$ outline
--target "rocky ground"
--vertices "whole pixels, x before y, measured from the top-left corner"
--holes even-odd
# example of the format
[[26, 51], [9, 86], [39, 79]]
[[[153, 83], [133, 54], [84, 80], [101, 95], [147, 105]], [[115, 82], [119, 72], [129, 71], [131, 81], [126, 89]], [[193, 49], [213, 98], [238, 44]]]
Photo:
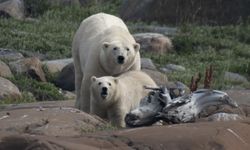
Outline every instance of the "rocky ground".
[[231, 97], [238, 102], [243, 112], [242, 120], [225, 122], [212, 122], [204, 121], [200, 122], [174, 125], [155, 126], [138, 128], [122, 129], [118, 129], [111, 126], [103, 120], [95, 116], [90, 115], [73, 108], [74, 100], [64, 101], [60, 101], [33, 103], [27, 104], [5, 105], [1, 106], [0, 113], [0, 149], [4, 150], [8, 149], [31, 150], [39, 148], [42, 149], [70, 149], [74, 150], [81, 149], [163, 149], [173, 149], [180, 150], [193, 149], [191, 150], [200, 149], [233, 150], [237, 149], [246, 150], [250, 148], [250, 120], [248, 117], [250, 114], [250, 90], [226, 91]]

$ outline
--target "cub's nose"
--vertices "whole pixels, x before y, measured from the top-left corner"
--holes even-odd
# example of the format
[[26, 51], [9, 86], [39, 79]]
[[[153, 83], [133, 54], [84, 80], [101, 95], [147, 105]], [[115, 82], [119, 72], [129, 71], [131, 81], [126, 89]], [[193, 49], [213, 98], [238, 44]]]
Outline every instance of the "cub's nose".
[[123, 55], [122, 57], [121, 55], [117, 57], [118, 62], [119, 64], [123, 64], [125, 59]]
[[107, 92], [108, 88], [107, 90], [107, 87], [103, 87], [102, 90], [103, 92]]

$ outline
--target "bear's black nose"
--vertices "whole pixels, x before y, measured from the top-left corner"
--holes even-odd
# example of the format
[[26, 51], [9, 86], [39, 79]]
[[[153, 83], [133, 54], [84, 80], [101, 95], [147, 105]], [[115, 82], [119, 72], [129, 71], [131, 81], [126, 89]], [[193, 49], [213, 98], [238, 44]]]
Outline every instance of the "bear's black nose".
[[124, 56], [118, 56], [117, 60], [118, 58], [118, 63], [121, 64], [123, 64], [125, 59]]
[[107, 87], [103, 87], [102, 90], [103, 92], [107, 92]]

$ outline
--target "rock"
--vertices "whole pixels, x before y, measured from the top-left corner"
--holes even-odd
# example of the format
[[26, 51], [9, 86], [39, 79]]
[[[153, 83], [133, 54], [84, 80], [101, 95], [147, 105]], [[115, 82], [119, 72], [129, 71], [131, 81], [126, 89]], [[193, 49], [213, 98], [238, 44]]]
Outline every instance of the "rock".
[[63, 103], [58, 101], [56, 102], [32, 103], [32, 105], [28, 104], [24, 104], [19, 107], [9, 107], [4, 109], [0, 111], [0, 118], [9, 114], [8, 118], [0, 120], [0, 125], [1, 131], [10, 131], [11, 133], [40, 135], [53, 136], [63, 136], [68, 137], [79, 136], [87, 132], [91, 132], [100, 130], [108, 126], [106, 122], [96, 116], [88, 114], [72, 107], [71, 107], [75, 102], [70, 100], [71, 104], [70, 108]]
[[168, 52], [172, 51], [172, 47], [173, 47], [171, 40], [167, 37], [162, 34], [156, 33], [138, 33], [133, 35], [135, 39], [141, 46], [141, 50], [147, 52], [152, 52], [158, 54], [166, 54]]
[[20, 50], [20, 52], [21, 52], [23, 56], [27, 58], [28, 56], [28, 58], [31, 57], [36, 57], [40, 60], [44, 60], [48, 58], [46, 55], [47, 54], [43, 54], [38, 52], [34, 52], [30, 51]]
[[166, 36], [171, 37], [175, 36], [177, 33], [177, 28], [175, 27], [167, 27], [152, 25], [140, 25], [134, 24], [136, 25], [131, 25], [130, 24], [129, 29], [136, 32], [142, 32], [157, 33], [162, 34]]
[[80, 4], [79, 0], [50, 0], [49, 3], [53, 6], [74, 6], [72, 5], [76, 6], [79, 6]]
[[249, 1], [245, 0], [232, 1], [224, 0], [202, 0], [204, 1], [197, 0], [193, 0], [192, 3], [190, 1], [176, 0], [143, 0], [145, 1], [137, 0], [123, 0], [121, 6], [120, 11], [120, 15], [123, 20], [128, 21], [156, 22], [162, 24], [180, 25], [184, 23], [199, 24], [207, 25], [210, 24], [214, 25], [231, 24], [236, 24], [240, 20], [246, 21], [250, 13], [249, 9], [250, 5]]
[[61, 72], [60, 72], [55, 80], [54, 84], [58, 87], [64, 90], [73, 91], [75, 90], [75, 73], [74, 66], [73, 62], [71, 63], [70, 63], [63, 68]]
[[2, 100], [6, 98], [11, 99], [16, 99], [21, 97], [21, 94], [18, 88], [10, 81], [4, 78], [0, 77], [0, 100]]
[[[41, 135], [21, 134], [19, 133], [15, 134], [5, 131], [0, 131], [0, 146], [2, 150], [14, 150], [17, 146], [19, 150], [22, 145], [22, 150], [27, 149], [45, 149], [43, 150], [52, 149], [58, 149], [56, 150], [65, 149], [69, 150], [96, 149], [125, 149], [148, 150], [160, 150], [164, 149], [169, 150], [198, 150], [202, 149], [207, 150], [250, 150], [250, 136], [248, 131], [250, 130], [250, 120], [244, 120], [242, 121], [236, 121], [218, 122], [190, 123], [174, 125], [156, 126], [120, 130], [109, 132], [95, 132], [95, 133], [72, 137], [68, 136], [51, 136]], [[62, 117], [61, 124], [65, 122], [65, 126], [68, 124]], [[65, 133], [65, 127], [60, 131]], [[48, 124], [47, 128], [51, 128]], [[1, 125], [5, 122], [0, 122]], [[45, 128], [42, 125], [41, 128]], [[55, 131], [58, 131], [57, 127]]]
[[24, 11], [25, 13], [23, 0], [3, 0], [5, 1], [0, 1], [0, 15], [2, 11], [3, 12], [6, 14], [7, 14], [12, 17], [19, 20], [23, 20], [25, 16]]
[[184, 67], [180, 65], [171, 64], [167, 64], [165, 67], [165, 69], [161, 68], [161, 70], [166, 72], [167, 73], [171, 73], [171, 71], [185, 72], [184, 71], [186, 70], [185, 67]]
[[67, 65], [73, 62], [73, 59], [71, 58], [67, 59], [63, 59], [53, 60], [47, 61], [43, 61], [43, 65], [44, 65], [49, 69], [47, 70], [51, 73], [55, 73], [59, 72]]
[[9, 67], [3, 62], [0, 60], [0, 76], [3, 77], [9, 78], [13, 76], [12, 72], [11, 72]]
[[0, 60], [13, 61], [24, 58], [24, 56], [20, 53], [13, 50], [0, 48]]
[[155, 65], [154, 64], [151, 59], [147, 58], [141, 58], [141, 68], [144, 69], [157, 70]]
[[72, 100], [74, 100], [76, 98], [76, 94], [72, 92], [68, 91], [62, 91], [63, 95], [64, 95], [65, 99]]
[[30, 76], [30, 77], [39, 81], [47, 82], [46, 81], [45, 75], [42, 68], [42, 63], [38, 58], [34, 57], [31, 58], [26, 58], [22, 59], [12, 62], [9, 63], [9, 65], [12, 71], [16, 73], [22, 74], [26, 74]]
[[164, 85], [168, 84], [168, 80], [167, 76], [160, 72], [155, 70], [143, 69], [142, 70], [142, 71], [148, 74], [156, 83], [156, 84], [160, 86], [160, 85]]
[[237, 73], [227, 72], [225, 72], [224, 79], [232, 82], [243, 83], [247, 83], [248, 81], [245, 77]]

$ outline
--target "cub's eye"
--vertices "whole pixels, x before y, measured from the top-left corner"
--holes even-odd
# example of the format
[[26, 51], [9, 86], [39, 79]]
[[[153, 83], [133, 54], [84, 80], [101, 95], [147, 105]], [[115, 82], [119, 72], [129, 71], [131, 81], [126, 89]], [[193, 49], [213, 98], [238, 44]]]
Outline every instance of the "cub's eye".
[[127, 48], [125, 49], [128, 51], [131, 49]]
[[111, 86], [111, 83], [108, 83], [109, 86]]
[[99, 82], [98, 85], [101, 85], [101, 82]]
[[119, 48], [115, 47], [114, 46], [113, 50], [117, 50]]

